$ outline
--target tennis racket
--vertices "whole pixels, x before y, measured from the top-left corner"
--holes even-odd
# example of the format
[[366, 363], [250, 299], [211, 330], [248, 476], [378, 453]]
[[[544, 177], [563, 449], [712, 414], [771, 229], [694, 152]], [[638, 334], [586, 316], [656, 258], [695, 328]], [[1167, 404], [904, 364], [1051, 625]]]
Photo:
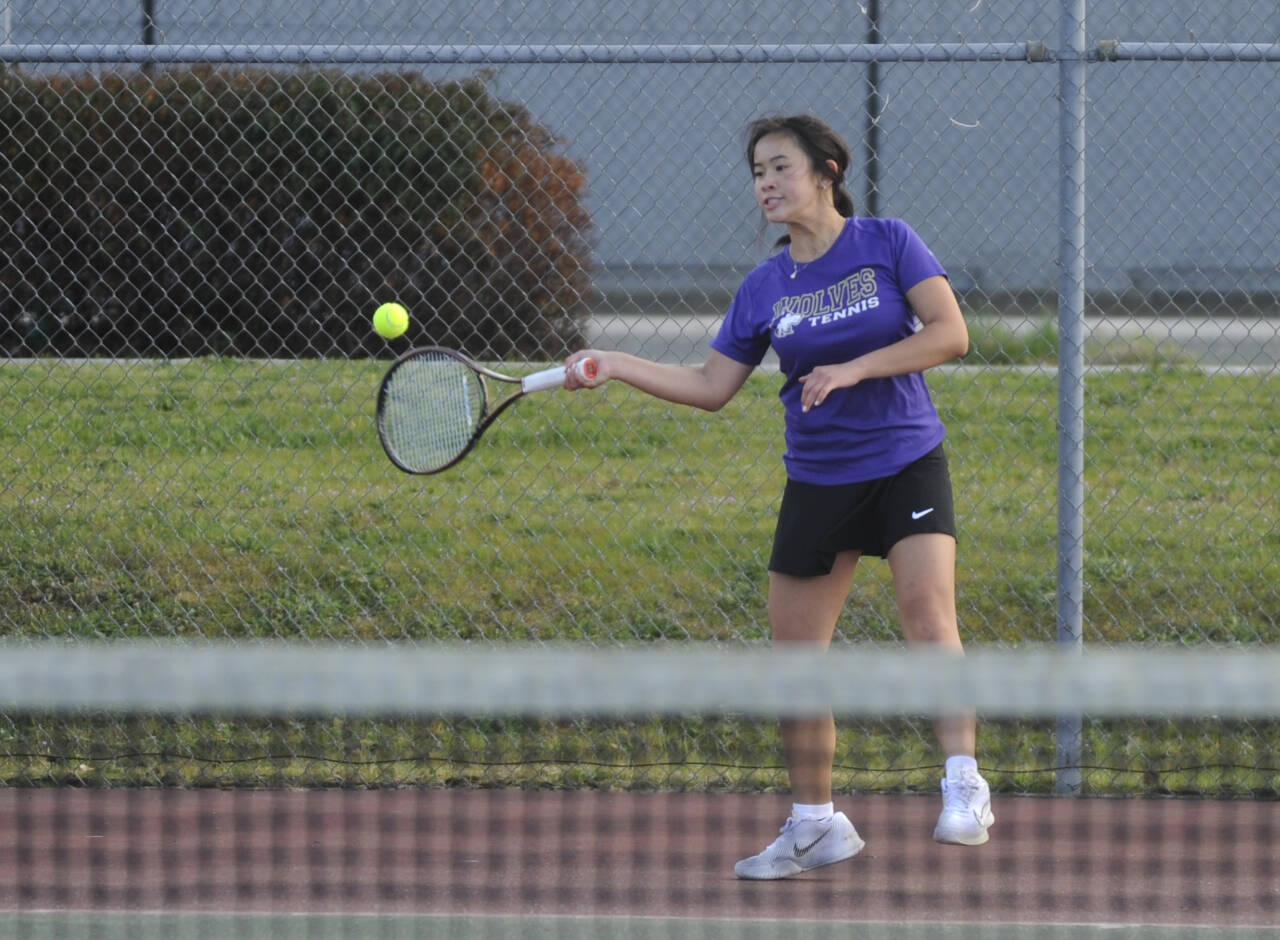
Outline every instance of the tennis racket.
[[[435, 346], [413, 349], [393, 362], [382, 381], [377, 399], [377, 430], [384, 450], [393, 464], [409, 474], [434, 474], [450, 468], [467, 455], [498, 416], [527, 393], [562, 386], [567, 373], [564, 366], [536, 372], [521, 378], [505, 375], [475, 362], [456, 350]], [[519, 390], [494, 405], [487, 380], [519, 385]], [[588, 383], [596, 378], [596, 364], [586, 358], [573, 365], [577, 376]]]

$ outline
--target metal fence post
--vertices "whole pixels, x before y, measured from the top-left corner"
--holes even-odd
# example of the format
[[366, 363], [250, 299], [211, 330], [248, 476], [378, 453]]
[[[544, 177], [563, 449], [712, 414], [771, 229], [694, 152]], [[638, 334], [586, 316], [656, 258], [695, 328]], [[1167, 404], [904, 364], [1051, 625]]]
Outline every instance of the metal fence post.
[[[880, 93], [880, 64], [878, 59], [872, 59], [867, 66], [866, 124], [865, 135], [865, 182], [864, 211], [867, 216], [875, 217], [879, 214], [880, 178], [880, 125], [883, 103]], [[869, 0], [866, 10], [868, 24], [866, 38], [867, 46], [875, 46], [881, 43], [883, 38], [880, 31], [880, 0]]]
[[[1086, 0], [1063, 0], [1059, 65], [1060, 171], [1058, 314], [1059, 318], [1059, 439], [1057, 637], [1059, 646], [1079, 653], [1083, 645], [1083, 604], [1084, 334], [1086, 99]], [[1057, 725], [1055, 793], [1066, 795], [1078, 794], [1081, 788], [1082, 716], [1077, 713], [1059, 715]]]

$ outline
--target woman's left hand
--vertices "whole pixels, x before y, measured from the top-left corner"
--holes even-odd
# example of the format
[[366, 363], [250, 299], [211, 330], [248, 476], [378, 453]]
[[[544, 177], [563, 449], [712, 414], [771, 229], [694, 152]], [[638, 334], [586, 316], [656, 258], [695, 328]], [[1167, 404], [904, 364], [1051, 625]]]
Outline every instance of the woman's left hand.
[[855, 360], [843, 363], [818, 366], [799, 380], [802, 387], [801, 400], [802, 410], [806, 412], [822, 403], [831, 392], [837, 389], [856, 385], [862, 378]]

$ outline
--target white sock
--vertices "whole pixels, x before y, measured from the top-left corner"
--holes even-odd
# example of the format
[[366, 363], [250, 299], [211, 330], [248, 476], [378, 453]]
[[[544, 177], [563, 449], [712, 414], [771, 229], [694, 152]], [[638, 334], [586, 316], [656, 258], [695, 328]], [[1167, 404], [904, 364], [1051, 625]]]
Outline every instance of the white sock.
[[967, 755], [957, 755], [946, 758], [946, 776], [950, 779], [957, 779], [967, 768], [978, 773], [978, 766], [975, 758]]
[[797, 821], [808, 820], [822, 820], [831, 817], [835, 811], [832, 801], [824, 804], [807, 804], [793, 803], [791, 818]]

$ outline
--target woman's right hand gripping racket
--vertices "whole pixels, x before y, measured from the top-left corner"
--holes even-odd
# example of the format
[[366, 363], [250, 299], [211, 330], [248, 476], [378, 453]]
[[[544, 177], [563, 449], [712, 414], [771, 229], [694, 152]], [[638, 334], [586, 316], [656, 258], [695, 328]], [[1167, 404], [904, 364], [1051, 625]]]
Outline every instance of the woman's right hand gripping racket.
[[[466, 456], [498, 415], [528, 393], [562, 386], [566, 376], [566, 367], [555, 367], [519, 378], [498, 373], [454, 350], [442, 347], [424, 347], [409, 351], [393, 363], [382, 380], [377, 400], [377, 427], [381, 443], [390, 460], [400, 469], [410, 474], [433, 474], [449, 468]], [[519, 390], [494, 405], [486, 379], [519, 385]], [[596, 365], [592, 359], [582, 359], [572, 366], [578, 378], [590, 385], [596, 377]]]

